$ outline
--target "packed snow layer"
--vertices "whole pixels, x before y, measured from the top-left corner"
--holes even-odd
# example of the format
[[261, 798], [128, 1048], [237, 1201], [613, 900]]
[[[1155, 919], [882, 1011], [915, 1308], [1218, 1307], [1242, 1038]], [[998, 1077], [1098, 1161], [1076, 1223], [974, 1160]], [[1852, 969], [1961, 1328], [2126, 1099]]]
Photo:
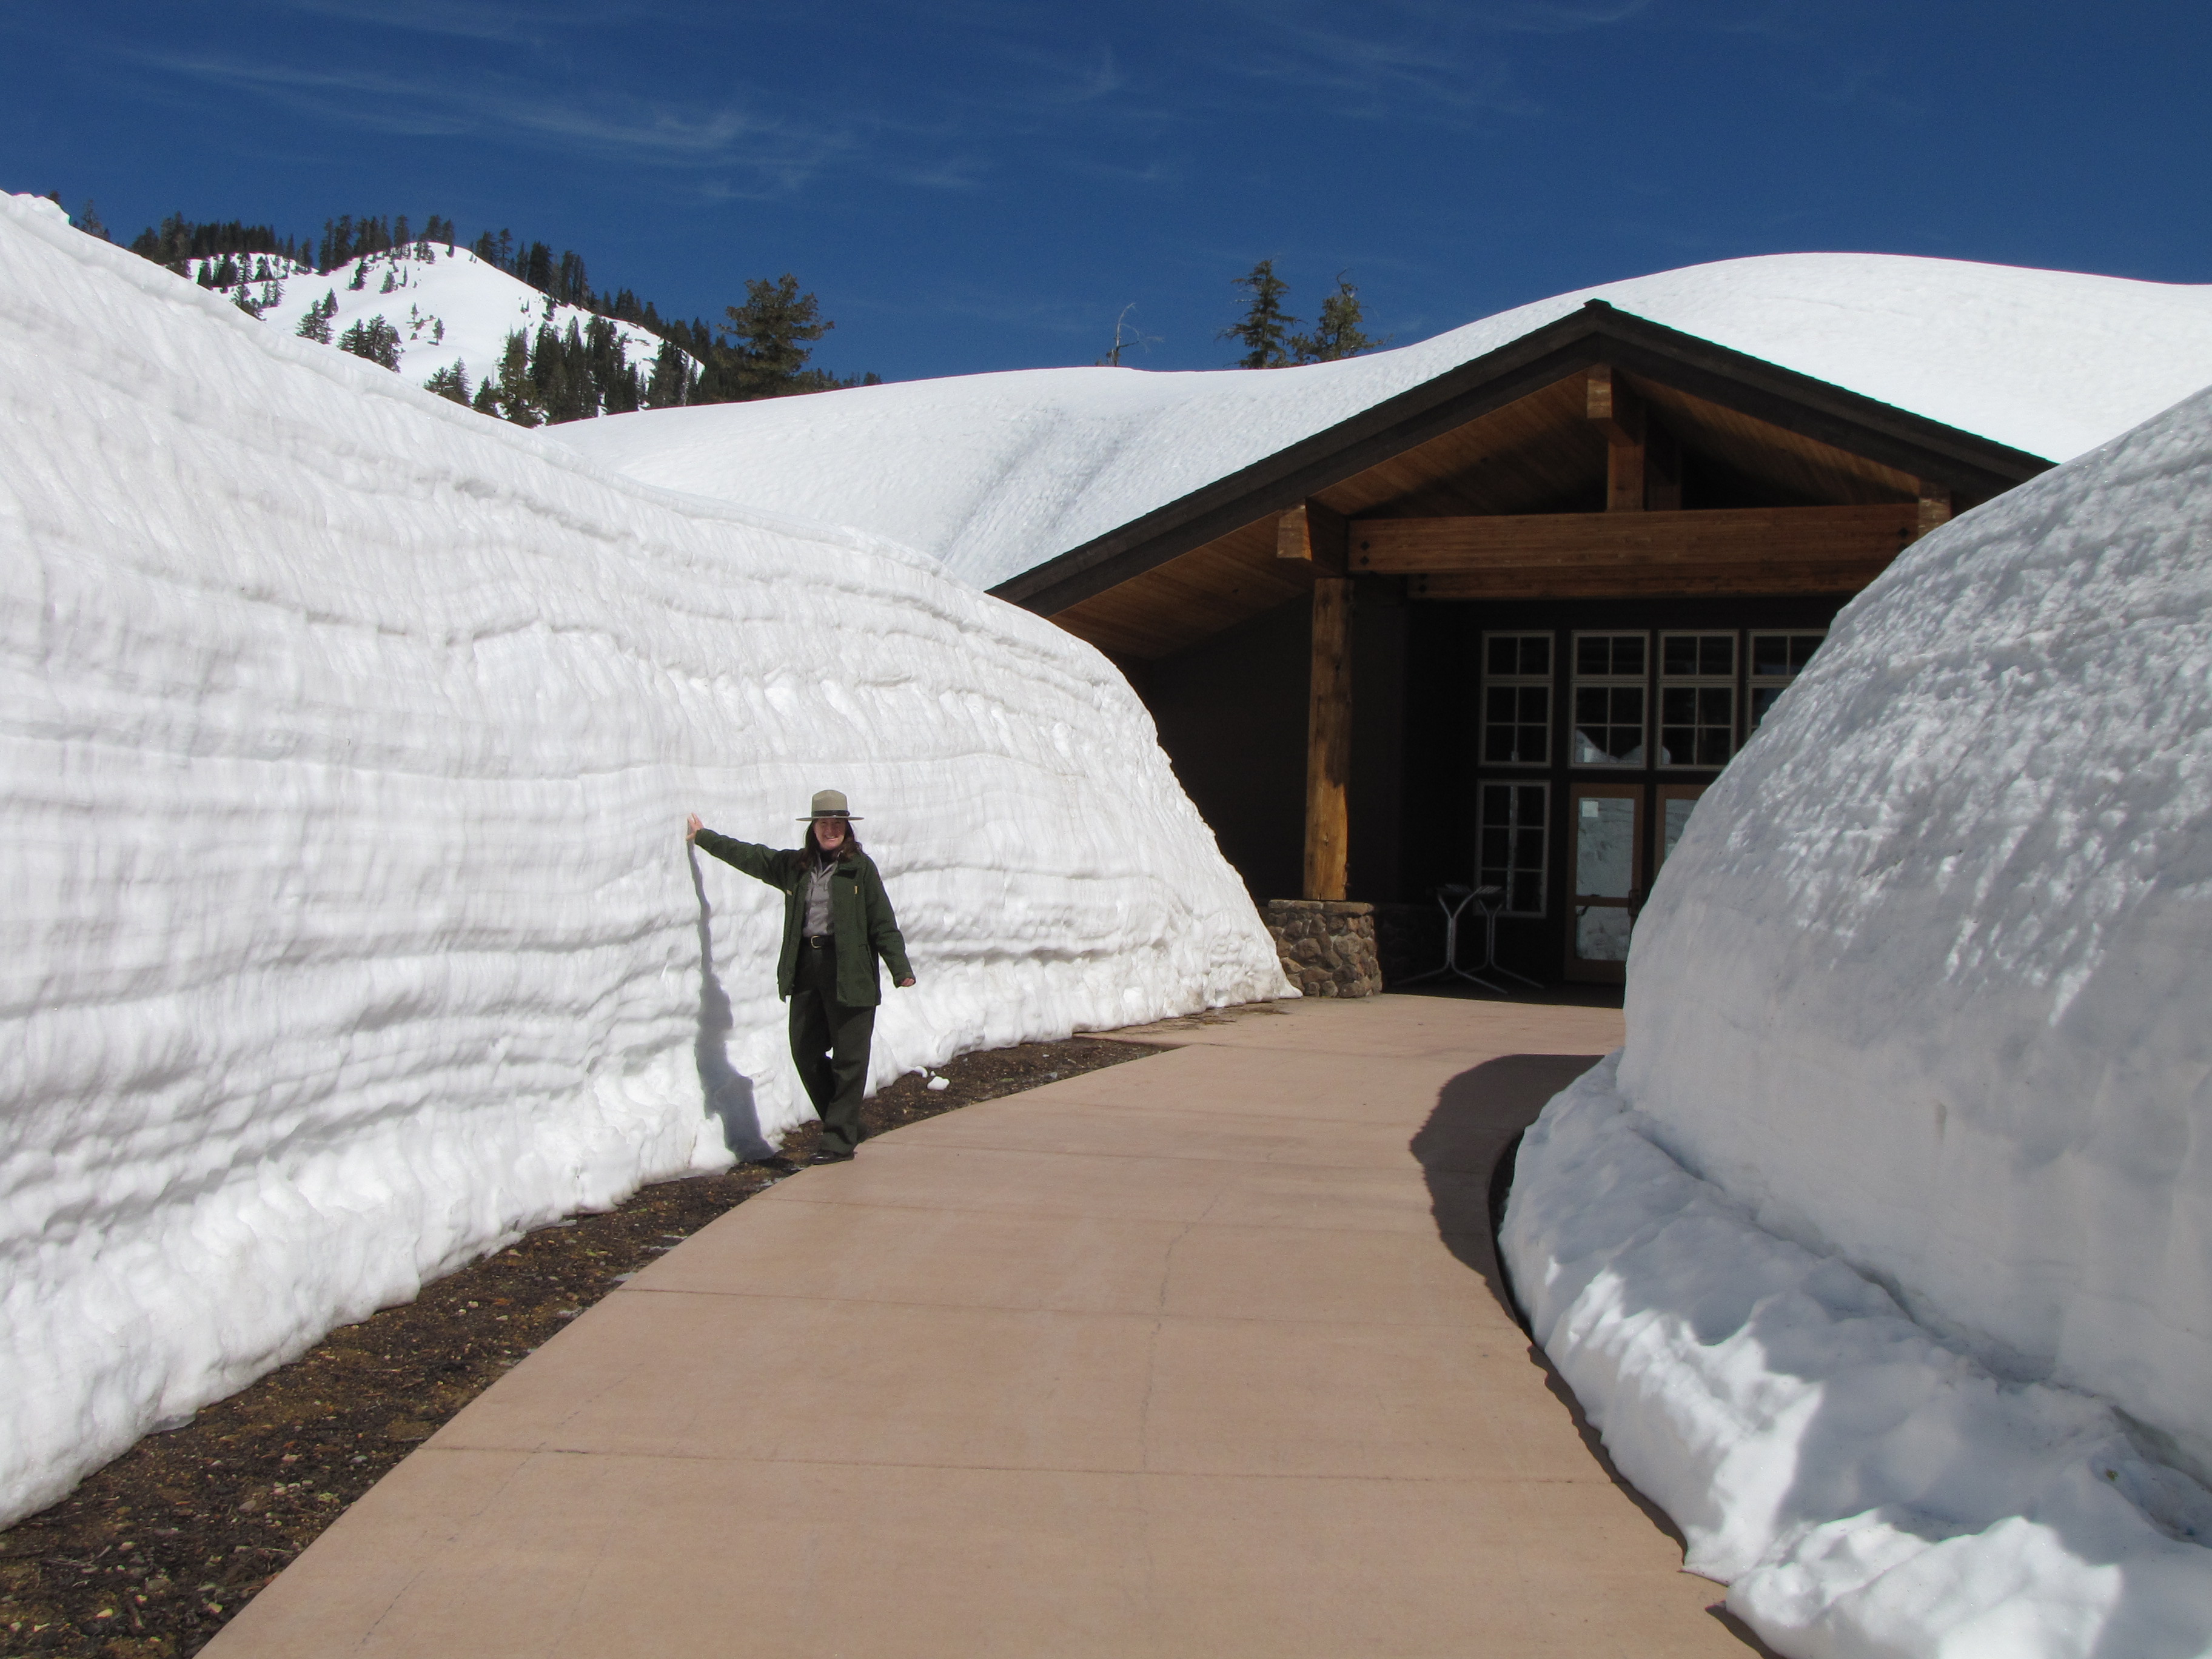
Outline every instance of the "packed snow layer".
[[1835, 1258], [1777, 1237], [1717, 1188], [1692, 1176], [1650, 1138], [1653, 1128], [1619, 1094], [1613, 1057], [1554, 1100], [1521, 1146], [1502, 1243], [1534, 1335], [1559, 1368], [1623, 1474], [1683, 1528], [1689, 1569], [1729, 1584], [1727, 1604], [1778, 1651], [1796, 1659], [2185, 1659], [2212, 1651], [2212, 1495], [2136, 1449], [2118, 1413], [2085, 1395], [2043, 1383], [2001, 1380], [1909, 1319], [1888, 1293]]
[[[507, 337], [519, 330], [534, 341], [538, 327], [548, 325], [558, 334], [589, 325], [593, 313], [561, 303], [467, 250], [423, 240], [355, 258], [325, 273], [295, 269], [279, 256], [267, 256], [270, 283], [250, 280], [264, 255], [233, 256], [241, 268], [240, 289], [265, 306], [261, 321], [295, 335], [308, 310], [330, 299], [337, 307], [328, 320], [332, 344], [351, 326], [381, 316], [397, 332], [400, 373], [417, 386], [440, 369], [464, 368], [471, 390], [500, 371]], [[640, 325], [610, 319], [634, 366], [649, 368], [662, 343]], [[193, 273], [219, 274], [224, 260], [219, 258], [193, 261]]]
[[0, 839], [9, 900], [0, 916], [0, 1521], [46, 1504], [151, 1425], [176, 1418], [524, 1227], [769, 1143], [802, 1118], [773, 983], [781, 897], [684, 845], [687, 809], [728, 833], [788, 845], [814, 788], [848, 791], [907, 931], [920, 987], [890, 993], [878, 1027], [876, 1079], [972, 1048], [1288, 993], [1273, 948], [1240, 884], [1173, 780], [1141, 705], [1103, 658], [1043, 621], [979, 595], [921, 555], [868, 538], [660, 495], [351, 357], [303, 342], [18, 198], [0, 203]]
[[2212, 1653], [2212, 1504], [2181, 1474], [2212, 1468], [2212, 1036], [2202, 994], [2212, 924], [2212, 399], [2207, 392], [1918, 542], [1840, 616], [1822, 651], [1695, 811], [1640, 917], [1628, 965], [1627, 1040], [1617, 1066], [1548, 1107], [1519, 1163], [1504, 1243], [1542, 1340], [1633, 1479], [1682, 1522], [1697, 1568], [1732, 1582], [1730, 1601], [1789, 1654], [2156, 1655]]
[[1753, 1206], [1764, 1224], [1844, 1255], [1899, 1288], [1913, 1313], [1957, 1334], [2007, 1375], [2053, 1378], [2102, 1394], [2173, 1439], [2200, 1472], [2212, 1462], [2212, 1023], [2205, 1019], [2203, 970], [2212, 954], [2212, 392], [1919, 541], [1842, 615], [1806, 674], [1698, 807], [1641, 918], [1632, 955], [1623, 1091], [1688, 1166]]
[[673, 489], [854, 525], [938, 555], [956, 574], [988, 588], [1572, 312], [1592, 299], [1976, 434], [2057, 461], [2075, 457], [2212, 381], [2212, 286], [2173, 286], [2086, 275], [1872, 254], [1793, 254], [1731, 260], [1600, 285], [1513, 309], [1402, 349], [1332, 363], [1275, 370], [1158, 374], [1108, 368], [1035, 370], [843, 390], [801, 398], [637, 413], [563, 428], [560, 440], [636, 477]]

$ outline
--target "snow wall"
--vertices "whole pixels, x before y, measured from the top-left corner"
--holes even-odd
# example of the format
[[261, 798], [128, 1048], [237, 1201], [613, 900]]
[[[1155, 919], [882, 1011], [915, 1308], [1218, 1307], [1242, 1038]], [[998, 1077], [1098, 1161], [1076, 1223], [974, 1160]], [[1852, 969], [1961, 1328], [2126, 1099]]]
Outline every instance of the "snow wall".
[[1630, 959], [1626, 1048], [1551, 1105], [1522, 1150], [1504, 1243], [1534, 1327], [1629, 1476], [1684, 1526], [1692, 1568], [1731, 1583], [1729, 1603], [1789, 1655], [2173, 1656], [2212, 1653], [2212, 1499], [2197, 1486], [2212, 1458], [2212, 1030], [2203, 992], [2212, 948], [2212, 392], [2204, 393], [1920, 541], [1843, 614], [1810, 669], [1701, 804], [1641, 917]]
[[886, 994], [876, 1078], [959, 1052], [1289, 993], [1243, 889], [1174, 781], [1144, 708], [1104, 658], [1041, 619], [988, 599], [897, 545], [670, 495], [599, 471], [540, 437], [470, 414], [370, 365], [276, 332], [158, 268], [73, 231], [43, 204], [0, 199], [0, 794], [8, 902], [0, 916], [0, 1521], [44, 1505], [121, 1448], [530, 1225], [760, 1148], [803, 1118], [773, 982], [781, 896], [684, 846], [687, 809], [725, 831], [789, 846], [813, 789], [848, 790], [907, 931], [921, 986]]

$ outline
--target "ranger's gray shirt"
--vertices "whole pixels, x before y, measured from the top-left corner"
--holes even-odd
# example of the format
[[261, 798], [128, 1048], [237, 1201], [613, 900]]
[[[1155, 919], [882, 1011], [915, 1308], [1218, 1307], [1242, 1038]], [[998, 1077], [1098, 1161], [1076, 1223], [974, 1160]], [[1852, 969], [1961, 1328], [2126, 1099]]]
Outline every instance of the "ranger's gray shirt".
[[805, 904], [802, 931], [808, 937], [828, 935], [831, 931], [830, 882], [836, 861], [817, 857], [810, 866], [806, 878]]

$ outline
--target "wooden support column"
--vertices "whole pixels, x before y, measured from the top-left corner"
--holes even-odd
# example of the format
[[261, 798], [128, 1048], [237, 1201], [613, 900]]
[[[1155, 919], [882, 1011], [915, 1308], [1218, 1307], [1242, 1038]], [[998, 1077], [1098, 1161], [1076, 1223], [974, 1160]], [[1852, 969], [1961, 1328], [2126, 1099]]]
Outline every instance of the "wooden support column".
[[1948, 521], [1953, 514], [1953, 497], [1949, 489], [1923, 479], [1919, 485], [1916, 539]]
[[1310, 500], [1282, 514], [1278, 523], [1277, 556], [1307, 564], [1314, 573], [1303, 898], [1340, 901], [1346, 897], [1348, 866], [1348, 795], [1352, 697], [1350, 651], [1352, 582], [1346, 573], [1349, 538], [1347, 520], [1319, 501]]
[[1303, 897], [1313, 900], [1343, 900], [1346, 896], [1348, 872], [1348, 784], [1352, 734], [1351, 630], [1352, 580], [1342, 575], [1317, 575], [1312, 599], [1312, 629]]
[[1645, 511], [1647, 505], [1647, 430], [1643, 404], [1626, 387], [1619, 384], [1612, 365], [1598, 365], [1589, 370], [1586, 381], [1586, 414], [1605, 434], [1607, 445], [1607, 471], [1606, 511]]

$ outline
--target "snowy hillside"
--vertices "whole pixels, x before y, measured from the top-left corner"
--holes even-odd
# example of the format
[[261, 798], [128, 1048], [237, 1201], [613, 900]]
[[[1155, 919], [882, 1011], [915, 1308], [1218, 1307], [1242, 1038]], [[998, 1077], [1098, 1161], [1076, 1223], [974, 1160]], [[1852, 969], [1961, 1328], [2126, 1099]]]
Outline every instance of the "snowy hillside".
[[1160, 374], [1114, 368], [1040, 370], [843, 390], [797, 400], [658, 410], [563, 429], [563, 442], [648, 483], [853, 525], [936, 554], [957, 574], [986, 588], [1572, 311], [1589, 298], [2052, 460], [2076, 456], [2212, 381], [2212, 289], [1913, 258], [1850, 254], [1798, 254], [1733, 260], [1601, 285], [1517, 308], [1399, 349], [1344, 362], [1275, 370]]
[[15, 197], [0, 210], [0, 848], [9, 897], [0, 921], [0, 1522], [43, 1504], [155, 1422], [176, 1418], [524, 1227], [769, 1142], [802, 1117], [773, 984], [780, 896], [684, 848], [687, 809], [726, 832], [787, 845], [814, 788], [848, 790], [904, 923], [921, 984], [890, 997], [878, 1025], [878, 1078], [957, 1052], [1283, 993], [1275, 953], [1239, 882], [1174, 781], [1141, 705], [1103, 658], [1044, 622], [977, 595], [924, 556], [874, 538], [666, 495], [586, 465], [537, 434], [463, 410], [374, 366], [296, 338]]
[[2212, 1040], [2203, 993], [2212, 949], [2212, 392], [1915, 543], [1840, 618], [1814, 664], [1700, 805], [1641, 917], [1629, 965], [1628, 1041], [1619, 1061], [1554, 1102], [1522, 1151], [1504, 1243], [1535, 1328], [1628, 1474], [1684, 1525], [1695, 1568], [1732, 1583], [1729, 1602], [1785, 1654], [2198, 1655], [2212, 1652], [2212, 1498], [2176, 1469], [2212, 1476]]
[[[349, 260], [325, 274], [291, 265], [280, 256], [246, 255], [192, 261], [193, 277], [222, 276], [225, 264], [232, 264], [236, 283], [216, 289], [228, 298], [243, 294], [261, 307], [264, 324], [294, 335], [310, 307], [334, 305], [328, 326], [333, 342], [354, 325], [380, 316], [397, 331], [400, 376], [418, 386], [440, 369], [462, 367], [472, 388], [498, 373], [507, 336], [519, 330], [531, 336], [548, 324], [558, 333], [588, 324], [592, 313], [562, 304], [466, 249], [421, 240]], [[649, 367], [662, 342], [634, 323], [613, 322], [633, 365]]]

